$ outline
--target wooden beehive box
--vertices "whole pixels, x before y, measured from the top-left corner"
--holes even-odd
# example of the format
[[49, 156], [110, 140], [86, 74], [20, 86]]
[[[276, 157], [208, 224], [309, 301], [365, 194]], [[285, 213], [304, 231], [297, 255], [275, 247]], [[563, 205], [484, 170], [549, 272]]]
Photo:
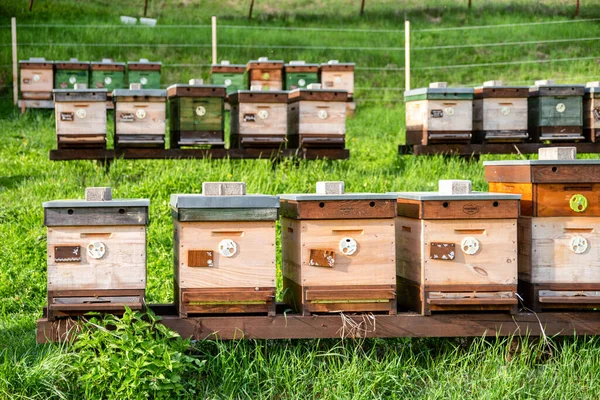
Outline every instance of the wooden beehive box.
[[113, 90], [125, 88], [125, 76], [126, 64], [122, 62], [115, 62], [110, 59], [104, 59], [100, 62], [91, 62], [91, 69], [90, 88], [106, 88], [110, 96]]
[[76, 89], [54, 89], [56, 131], [58, 148], [72, 148], [91, 147], [106, 148], [107, 115], [107, 93], [106, 89], [79, 89], [79, 83]]
[[221, 85], [203, 85], [201, 80], [192, 79], [189, 85], [178, 84], [167, 87], [167, 95], [169, 99], [170, 115], [170, 132], [171, 148], [178, 148], [184, 146], [209, 145], [213, 147], [223, 147], [225, 143], [224, 138], [224, 103], [226, 95], [226, 87]]
[[588, 82], [585, 89], [584, 106], [584, 136], [593, 142], [600, 142], [600, 82]]
[[229, 95], [239, 90], [245, 90], [247, 87], [245, 70], [246, 72], [246, 65], [240, 64], [230, 64], [228, 60], [224, 60], [219, 64], [211, 64], [211, 83], [215, 85], [225, 85], [228, 96]]
[[341, 63], [336, 60], [330, 60], [329, 62], [321, 64], [319, 68], [319, 81], [324, 89], [337, 90], [342, 90], [348, 92], [348, 97], [353, 98], [354, 90], [354, 75], [355, 63]]
[[403, 308], [417, 311], [424, 315], [437, 311], [501, 310], [513, 313], [517, 312], [517, 220], [519, 213], [519, 195], [478, 192], [471, 192], [471, 181], [440, 181], [440, 192], [415, 192], [397, 193], [396, 241], [398, 301]]
[[246, 195], [244, 183], [230, 183], [204, 182], [202, 195], [172, 195], [170, 203], [175, 226], [174, 243], [175, 295], [177, 309], [181, 318], [194, 314], [264, 313], [275, 316], [276, 248], [276, 222], [278, 218], [279, 201], [276, 196], [258, 195]]
[[530, 139], [535, 142], [544, 141], [571, 141], [584, 139], [582, 132], [583, 120], [583, 107], [584, 85], [559, 85], [550, 80], [536, 81], [536, 85], [529, 89], [528, 119]]
[[54, 84], [56, 89], [73, 89], [76, 84], [82, 84], [89, 85], [89, 75], [90, 63], [86, 61], [80, 61], [76, 58], [72, 58], [68, 61], [55, 61], [55, 73]]
[[114, 116], [115, 147], [164, 147], [166, 126], [166, 101], [167, 91], [158, 89], [141, 89], [139, 84], [132, 84], [129, 89], [115, 89], [112, 94], [115, 112]]
[[50, 320], [60, 316], [71, 316], [93, 311], [116, 313], [122, 313], [125, 306], [134, 309], [143, 309], [146, 281], [146, 227], [148, 223], [148, 213], [149, 199], [129, 200], [112, 200], [110, 188], [87, 188], [86, 193], [86, 200], [59, 200], [44, 203], [44, 222], [47, 227], [48, 316]]
[[489, 183], [489, 191], [522, 194], [521, 213], [519, 220], [519, 289], [529, 307], [536, 310], [563, 308], [600, 308], [600, 222], [600, 160], [577, 160], [574, 147], [540, 149], [540, 160], [496, 161], [484, 162], [486, 179]]
[[281, 195], [281, 225], [284, 299], [289, 305], [303, 314], [349, 312], [380, 312], [388, 314], [396, 314], [395, 247], [395, 236], [394, 223], [396, 199], [395, 195], [362, 193], [344, 194], [343, 182], [318, 182], [316, 194], [291, 194]]
[[144, 89], [160, 89], [160, 81], [162, 62], [151, 62], [146, 59], [140, 59], [140, 61], [131, 61], [127, 63], [127, 67], [128, 83], [140, 83]]
[[284, 65], [285, 89], [290, 90], [307, 87], [310, 84], [319, 83], [319, 75], [318, 77], [319, 68], [319, 64], [309, 64], [302, 61], [292, 61], [289, 63]]
[[311, 84], [307, 89], [296, 89], [289, 92], [288, 107], [288, 147], [295, 148], [345, 148], [346, 123], [346, 104], [348, 100], [347, 91], [322, 89], [320, 84]]
[[288, 92], [282, 91], [273, 91], [265, 92], [253, 90], [249, 91], [239, 91], [231, 95], [229, 101], [231, 108], [231, 148], [256, 148], [279, 147], [284, 145], [287, 132]]
[[502, 81], [489, 81], [474, 89], [473, 114], [473, 121], [474, 141], [479, 143], [490, 142], [522, 142], [528, 139], [528, 124], [527, 120], [528, 110], [528, 86], [504, 86]]
[[472, 137], [473, 123], [473, 100], [474, 90], [470, 88], [448, 88], [445, 82], [431, 83], [428, 88], [422, 88], [405, 91], [404, 95], [406, 106], [406, 144], [413, 145], [423, 145], [443, 143], [469, 143]]
[[284, 62], [280, 60], [270, 60], [264, 56], [256, 60], [249, 61], [247, 65], [249, 88], [254, 88], [265, 91], [279, 91], [283, 90], [283, 72]]
[[28, 60], [23, 60], [19, 61], [20, 71], [20, 85], [21, 95], [23, 99], [42, 100], [52, 100], [52, 91], [54, 87], [54, 62], [45, 60], [44, 58], [31, 58]]

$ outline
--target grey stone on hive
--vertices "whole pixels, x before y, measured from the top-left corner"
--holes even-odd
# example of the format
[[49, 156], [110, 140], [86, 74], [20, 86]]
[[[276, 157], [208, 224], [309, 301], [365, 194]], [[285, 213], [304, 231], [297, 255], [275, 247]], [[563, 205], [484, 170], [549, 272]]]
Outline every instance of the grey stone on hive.
[[108, 201], [112, 200], [112, 192], [111, 187], [87, 187], [85, 193], [86, 201]]
[[429, 88], [447, 88], [447, 82], [433, 82], [429, 84]]
[[142, 88], [142, 87], [141, 83], [130, 83], [129, 88], [131, 90], [141, 90]]
[[470, 194], [472, 191], [472, 185], [470, 180], [439, 180], [439, 188], [438, 190], [440, 194]]
[[535, 86], [552, 85], [556, 84], [555, 83], [555, 80], [549, 79], [545, 79], [547, 80], [536, 80], [535, 82]]
[[576, 160], [576, 147], [543, 147], [538, 150], [538, 156], [539, 160]]
[[491, 80], [483, 83], [484, 88], [485, 87], [502, 86], [503, 86], [503, 81], [501, 80]]
[[246, 186], [245, 182], [204, 182], [202, 186], [202, 194], [206, 196], [238, 196], [246, 194]]
[[307, 89], [313, 89], [311, 90], [321, 89], [322, 87], [323, 86], [319, 83], [312, 83], [308, 85], [307, 84]]
[[74, 86], [74, 90], [78, 90], [87, 89], [87, 83], [75, 83]]
[[322, 182], [317, 182], [316, 187], [316, 194], [322, 194], [333, 195], [344, 194], [344, 181], [320, 181]]
[[189, 85], [196, 86], [203, 85], [203, 79], [190, 79], [189, 81]]
[[588, 82], [586, 83], [586, 87], [600, 87], [600, 81], [591, 81], [593, 82]]

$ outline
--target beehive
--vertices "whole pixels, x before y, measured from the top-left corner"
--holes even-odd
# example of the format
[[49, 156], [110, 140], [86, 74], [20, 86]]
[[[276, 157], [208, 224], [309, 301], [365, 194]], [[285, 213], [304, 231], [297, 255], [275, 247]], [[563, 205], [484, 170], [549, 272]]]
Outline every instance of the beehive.
[[72, 58], [68, 61], [55, 61], [55, 76], [54, 83], [56, 89], [73, 89], [75, 84], [82, 84], [89, 85], [89, 73], [90, 63], [86, 61], [80, 61], [76, 58]]
[[550, 80], [536, 81], [535, 85], [529, 89], [528, 120], [530, 137], [532, 141], [568, 141], [585, 139], [582, 134], [583, 116], [583, 107], [584, 85], [559, 85]]
[[529, 307], [537, 311], [560, 308], [595, 308], [600, 306], [600, 199], [598, 195], [600, 188], [600, 160], [577, 160], [574, 147], [541, 148], [539, 160], [498, 161], [484, 162], [486, 179], [489, 183], [490, 191], [522, 194], [521, 215], [519, 222], [519, 290]]
[[146, 59], [140, 59], [139, 62], [133, 61], [128, 62], [127, 65], [128, 83], [140, 83], [144, 89], [160, 89], [161, 62], [151, 62]]
[[113, 90], [125, 88], [125, 71], [126, 67], [125, 63], [119, 62], [115, 62], [110, 59], [104, 59], [100, 62], [91, 62], [91, 71], [90, 88], [106, 88], [110, 96]]
[[247, 65], [249, 87], [265, 91], [279, 91], [283, 90], [283, 72], [284, 62], [280, 60], [270, 60], [266, 57], [262, 57], [257, 60], [249, 61]]
[[345, 148], [346, 121], [346, 103], [348, 100], [347, 91], [322, 89], [320, 84], [311, 84], [307, 89], [296, 89], [289, 92], [288, 109], [288, 147], [301, 148], [313, 147], [320, 148]]
[[285, 144], [287, 129], [287, 109], [288, 93], [284, 91], [275, 91], [265, 92], [253, 90], [249, 91], [239, 91], [231, 95], [229, 101], [231, 108], [231, 147], [248, 148], [256, 147], [260, 148], [271, 147], [279, 147]]
[[258, 195], [246, 195], [245, 183], [232, 183], [204, 182], [202, 195], [184, 194], [172, 195], [170, 203], [175, 227], [174, 244], [175, 294], [177, 311], [182, 319], [191, 314], [258, 313], [275, 314], [276, 246], [276, 222], [278, 218], [279, 201], [276, 196]]
[[47, 227], [48, 316], [50, 320], [60, 316], [69, 316], [81, 314], [91, 311], [99, 311], [113, 313], [122, 313], [125, 306], [134, 309], [143, 309], [146, 281], [146, 227], [148, 223], [148, 213], [149, 199], [129, 200], [112, 200], [110, 188], [86, 188], [86, 200], [58, 200], [44, 203], [44, 222]]
[[528, 87], [522, 86], [504, 86], [502, 81], [487, 81], [480, 87], [476, 87], [474, 91], [473, 112], [473, 128], [475, 141], [479, 143], [488, 142], [521, 142], [528, 139], [528, 124], [527, 120], [528, 106]]
[[319, 69], [319, 64], [309, 64], [302, 61], [292, 61], [284, 66], [285, 86], [285, 90], [290, 90], [307, 87], [310, 84], [319, 83], [318, 73]]
[[219, 64], [211, 64], [211, 83], [215, 85], [224, 85], [226, 88], [228, 96], [229, 95], [239, 90], [245, 90], [247, 86], [246, 83], [246, 74], [245, 76], [246, 65], [240, 64], [230, 64], [228, 60], [224, 60]]
[[31, 58], [28, 60], [20, 60], [19, 62], [21, 79], [20, 84], [21, 95], [23, 99], [44, 100], [52, 100], [52, 91], [54, 87], [54, 61], [47, 61], [43, 58]]
[[428, 315], [436, 311], [498, 310], [516, 313], [517, 309], [517, 220], [519, 212], [519, 195], [478, 192], [471, 192], [471, 181], [449, 181], [439, 181], [439, 192], [413, 192], [397, 193], [396, 243], [398, 299], [401, 306]]
[[210, 145], [214, 147], [224, 147], [224, 102], [226, 94], [226, 86], [214, 85], [203, 85], [201, 80], [192, 79], [189, 85], [176, 84], [167, 88], [167, 94], [170, 105], [170, 132], [171, 148], [178, 148], [183, 146]]
[[593, 142], [600, 142], [600, 81], [595, 82], [588, 82], [585, 89], [584, 106], [584, 136]]
[[395, 237], [394, 222], [396, 197], [390, 194], [344, 193], [343, 182], [318, 182], [316, 194], [291, 194], [281, 195], [281, 212], [282, 252], [284, 299], [289, 305], [303, 314], [349, 312], [380, 312], [390, 314], [396, 314], [395, 255]]
[[64, 148], [97, 147], [106, 148], [107, 94], [106, 89], [91, 89], [79, 88], [80, 84], [77, 84], [75, 89], [54, 89], [56, 131], [58, 148]]
[[141, 84], [130, 84], [130, 89], [115, 89], [112, 94], [112, 98], [115, 105], [114, 129], [115, 135], [115, 147], [164, 147], [165, 140], [166, 120], [166, 91], [158, 89], [141, 89]]
[[355, 63], [341, 63], [337, 60], [331, 60], [326, 63], [321, 64], [319, 68], [319, 81], [324, 89], [337, 90], [343, 90], [348, 93], [348, 97], [353, 98], [354, 90], [354, 75]]
[[431, 83], [429, 87], [405, 91], [404, 95], [406, 106], [406, 144], [413, 145], [424, 145], [442, 143], [469, 143], [472, 137], [473, 121], [473, 100], [474, 90], [470, 88], [448, 88], [445, 82]]

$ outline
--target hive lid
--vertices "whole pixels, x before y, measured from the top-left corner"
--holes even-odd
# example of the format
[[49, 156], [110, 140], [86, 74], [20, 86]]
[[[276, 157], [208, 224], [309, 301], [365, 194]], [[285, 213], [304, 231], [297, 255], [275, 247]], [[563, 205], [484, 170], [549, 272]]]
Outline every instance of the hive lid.
[[588, 82], [586, 83], [585, 92], [588, 93], [600, 93], [600, 81], [595, 81], [593, 82]]
[[28, 60], [19, 60], [19, 64], [32, 65], [38, 64], [45, 65], [53, 65], [55, 61], [49, 61], [42, 57], [32, 57]]
[[426, 99], [441, 97], [448, 97], [450, 98], [459, 97], [462, 99], [472, 99], [474, 94], [474, 88], [458, 87], [446, 87], [434, 88], [428, 87], [426, 88], [420, 88], [409, 90], [404, 92], [404, 96], [406, 100], [410, 100], [410, 98], [417, 97], [422, 97]]
[[168, 87], [166, 92], [169, 98], [178, 97], [226, 97], [226, 86], [222, 85], [214, 85], [204, 84], [200, 85], [186, 84], [175, 84]]
[[331, 60], [326, 63], [323, 63], [319, 66], [321, 70], [334, 71], [354, 71], [355, 65], [355, 63], [346, 62], [342, 63], [341, 63], [337, 60]]
[[284, 64], [284, 60], [270, 60], [266, 57], [261, 57], [257, 60], [253, 60], [249, 61], [247, 65], [247, 69], [256, 68], [262, 68], [279, 69], [283, 68]]
[[150, 61], [147, 59], [141, 59], [138, 61], [128, 61], [127, 64], [128, 69], [139, 70], [153, 70], [157, 71], [161, 70], [162, 62], [158, 62]]
[[306, 201], [330, 201], [365, 200], [396, 200], [395, 196], [391, 194], [371, 193], [345, 193], [345, 186], [343, 181], [324, 181], [316, 183], [316, 193], [312, 194], [283, 194], [279, 195], [280, 199], [299, 202]]
[[440, 180], [438, 183], [438, 192], [398, 192], [394, 193], [398, 199], [416, 200], [420, 201], [437, 200], [469, 200], [473, 201], [478, 200], [517, 200], [521, 198], [521, 194], [508, 194], [484, 192], [472, 192], [472, 184], [470, 180]]
[[231, 64], [230, 61], [226, 60], [222, 60], [220, 64], [211, 64], [211, 72], [217, 72], [242, 73], [246, 70], [246, 65], [244, 64]]
[[304, 61], [299, 60], [297, 61], [291, 61], [284, 65], [285, 70], [291, 72], [318, 72], [319, 64], [315, 63], [307, 63]]
[[119, 207], [148, 207], [151, 202], [147, 199], [112, 199], [112, 192], [110, 187], [97, 187], [93, 188], [86, 188], [86, 200], [56, 200], [43, 203], [43, 208], [47, 209], [54, 208], [96, 208]]
[[95, 61], [91, 62], [92, 67], [95, 66], [120, 66], [125, 67], [126, 63], [124, 62], [118, 62], [114, 61], [111, 59], [102, 59], [102, 61]]
[[554, 80], [537, 80], [533, 86], [529, 88], [530, 96], [534, 97], [541, 96], [582, 96], [585, 91], [585, 85], [577, 84], [556, 84]]
[[289, 92], [285, 91], [270, 91], [248, 90], [241, 90], [230, 94], [229, 99], [229, 104], [246, 103], [288, 103], [288, 96]]
[[79, 101], [83, 100], [88, 101], [107, 101], [107, 89], [54, 89], [53, 92], [55, 101], [61, 102], [75, 101]]
[[134, 96], [139, 97], [147, 97], [166, 98], [167, 94], [167, 90], [155, 89], [114, 89], [112, 93], [112, 98], [125, 97], [130, 97]]
[[323, 89], [303, 88], [299, 88], [293, 90], [289, 92], [288, 98], [288, 102], [294, 102], [302, 100], [313, 101], [335, 101], [348, 102], [348, 92], [344, 90]]
[[82, 70], [89, 69], [90, 65], [90, 61], [80, 61], [76, 58], [71, 58], [70, 60], [58, 61], [54, 62], [57, 68], [60, 69], [71, 69]]

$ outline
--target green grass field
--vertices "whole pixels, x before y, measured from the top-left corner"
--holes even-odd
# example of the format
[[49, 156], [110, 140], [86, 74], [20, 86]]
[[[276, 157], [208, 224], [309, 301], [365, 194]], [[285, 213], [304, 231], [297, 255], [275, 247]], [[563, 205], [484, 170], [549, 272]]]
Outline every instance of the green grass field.
[[[101, 27], [118, 24], [119, 15], [140, 16], [144, 1], [114, 3], [107, 0], [37, 0], [30, 14], [27, 1], [0, 0], [0, 85], [11, 85], [10, 16], [17, 16], [20, 60], [36, 55], [56, 60], [74, 57], [95, 61], [108, 56], [123, 61], [144, 57], [168, 64], [210, 64], [210, 15], [219, 15], [219, 58], [241, 63], [265, 55], [275, 59], [321, 62], [331, 59], [356, 62], [358, 68], [389, 68], [356, 70], [358, 114], [348, 122], [348, 146], [352, 153], [349, 161], [285, 161], [274, 164], [267, 160], [183, 160], [115, 161], [108, 170], [90, 161], [49, 162], [48, 151], [55, 147], [53, 112], [34, 110], [21, 115], [11, 105], [12, 88], [0, 88], [0, 383], [0, 398], [316, 398], [533, 398], [600, 398], [600, 342], [594, 338], [572, 338], [543, 341], [497, 339], [426, 339], [203, 342], [193, 343], [170, 339], [170, 334], [137, 319], [116, 322], [122, 329], [113, 334], [100, 330], [83, 334], [77, 346], [35, 345], [35, 320], [40, 317], [46, 294], [46, 244], [41, 203], [47, 200], [82, 197], [85, 186], [112, 186], [114, 197], [131, 198], [151, 198], [148, 252], [148, 301], [157, 303], [173, 301], [172, 226], [168, 203], [170, 193], [200, 193], [202, 181], [234, 180], [247, 182], [249, 193], [311, 193], [317, 180], [345, 180], [347, 191], [435, 190], [439, 178], [471, 179], [476, 190], [486, 190], [481, 163], [456, 158], [397, 156], [397, 145], [404, 142], [404, 107], [402, 101], [404, 50], [403, 20], [406, 14], [412, 25], [412, 87], [422, 87], [430, 81], [447, 81], [451, 84], [474, 85], [493, 78], [523, 84], [545, 78], [578, 83], [600, 79], [600, 22], [580, 20], [600, 18], [600, 8], [584, 0], [579, 22], [457, 30], [436, 30], [456, 27], [573, 20], [574, 1], [475, 1], [472, 11], [466, 8], [467, 1], [367, 1], [365, 17], [358, 17], [359, 1], [267, 1], [257, 0], [252, 22], [246, 19], [248, 2], [204, 0], [149, 0], [149, 17], [159, 18], [159, 25], [185, 25], [189, 27], [149, 28]], [[183, 82], [192, 77], [208, 78], [207, 67], [165, 66], [163, 83]], [[425, 47], [519, 42], [513, 45], [432, 49]], [[330, 31], [265, 29], [278, 27], [326, 28]], [[80, 27], [30, 26], [35, 25], [80, 25]], [[465, 68], [462, 64], [495, 64]], [[75, 47], [80, 42], [96, 46]], [[112, 43], [130, 46], [100, 46]]]

